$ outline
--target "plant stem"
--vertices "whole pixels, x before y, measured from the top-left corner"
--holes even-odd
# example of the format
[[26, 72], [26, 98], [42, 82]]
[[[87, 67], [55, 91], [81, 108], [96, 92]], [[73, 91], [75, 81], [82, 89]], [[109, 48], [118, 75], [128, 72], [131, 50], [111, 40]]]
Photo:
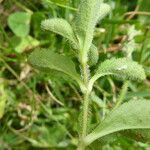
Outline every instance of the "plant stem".
[[150, 30], [147, 28], [144, 33], [144, 38], [142, 42], [141, 50], [140, 51], [140, 56], [139, 54], [140, 58], [140, 62], [142, 65], [143, 61], [143, 55], [145, 51], [145, 46], [147, 37]]
[[84, 145], [83, 140], [87, 134], [87, 131], [88, 117], [89, 101], [89, 97], [90, 93], [88, 89], [89, 81], [88, 67], [87, 62], [83, 62], [85, 63], [81, 63], [82, 68], [82, 72], [84, 84], [86, 88], [84, 92], [83, 93], [83, 111], [82, 126], [82, 130], [80, 139], [78, 147], [78, 150], [85, 150], [85, 146]]
[[82, 127], [83, 125], [82, 129], [82, 133], [81, 137], [84, 138], [86, 136], [87, 132], [87, 128], [88, 118], [88, 114], [89, 100], [89, 93], [88, 92], [84, 94], [84, 98], [83, 107], [83, 120]]
[[125, 81], [124, 85], [123, 83], [122, 91], [121, 89], [120, 95], [114, 108], [112, 109], [116, 109], [119, 105], [120, 107], [120, 105], [124, 99], [128, 90], [129, 82], [130, 81]]

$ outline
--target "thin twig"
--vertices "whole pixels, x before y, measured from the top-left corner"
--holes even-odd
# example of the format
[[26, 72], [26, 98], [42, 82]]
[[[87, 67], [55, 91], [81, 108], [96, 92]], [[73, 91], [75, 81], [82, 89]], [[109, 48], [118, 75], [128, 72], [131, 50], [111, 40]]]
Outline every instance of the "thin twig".
[[135, 15], [143, 15], [150, 16], [150, 12], [137, 11], [130, 11], [132, 12], [128, 12], [123, 15], [126, 16], [133, 14], [132, 15], [134, 14]]
[[63, 106], [65, 105], [57, 99], [51, 92], [47, 84], [45, 86], [47, 92], [52, 99], [54, 101], [60, 105]]
[[134, 11], [134, 13], [132, 13], [132, 14], [128, 16], [127, 20], [131, 20], [136, 14], [135, 11], [136, 13], [139, 9], [140, 8], [139, 5], [137, 5]]
[[124, 99], [128, 90], [129, 82], [130, 81], [125, 81], [122, 88], [120, 92], [120, 94], [117, 100], [117, 102], [114, 108], [113, 107], [114, 111], [118, 106], [120, 106]]
[[79, 9], [75, 8], [65, 5], [54, 2], [50, 1], [46, 1], [50, 4], [52, 4], [57, 6], [60, 7], [71, 10], [75, 11], [79, 11], [77, 10]]

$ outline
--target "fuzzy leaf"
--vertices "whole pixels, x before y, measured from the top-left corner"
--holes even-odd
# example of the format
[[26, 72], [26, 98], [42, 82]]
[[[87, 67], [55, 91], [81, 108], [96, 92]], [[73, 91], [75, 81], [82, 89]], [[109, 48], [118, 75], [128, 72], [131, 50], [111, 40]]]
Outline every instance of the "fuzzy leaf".
[[64, 37], [71, 41], [71, 42], [76, 43], [75, 40], [76, 42], [73, 30], [70, 24], [65, 20], [61, 18], [54, 18], [52, 19], [47, 19], [43, 21], [42, 20], [41, 26], [43, 29], [51, 31]]
[[108, 115], [88, 136], [84, 139], [85, 145], [88, 145], [99, 138], [100, 138], [106, 135], [120, 131], [124, 130], [133, 129], [150, 129], [150, 110], [149, 105], [150, 107], [150, 101], [148, 100], [132, 100], [122, 105], [108, 114]]
[[98, 61], [98, 57], [99, 59], [98, 54], [98, 50], [95, 45], [92, 44], [91, 46], [88, 54], [89, 62], [88, 62], [90, 66], [91, 66], [95, 65]]
[[100, 5], [98, 19], [99, 21], [103, 19], [105, 16], [106, 18], [106, 14], [107, 15], [110, 13], [111, 9], [110, 5], [106, 4], [107, 3], [103, 3]]
[[42, 70], [43, 71], [49, 71], [54, 70], [62, 72], [70, 76], [74, 79], [76, 80], [80, 80], [80, 78], [77, 72], [76, 71], [75, 66], [72, 60], [65, 56], [61, 55], [58, 54], [53, 52], [46, 49], [39, 49], [34, 51], [33, 51], [29, 57], [29, 61], [32, 65], [38, 69]]
[[107, 60], [101, 63], [97, 70], [95, 75], [92, 78], [90, 82], [90, 86], [92, 87], [92, 86], [97, 79], [103, 76], [108, 75], [113, 75], [120, 79], [124, 79], [137, 80], [144, 80], [146, 78], [144, 69], [143, 68], [143, 67], [136, 62], [131, 60], [132, 59], [125, 58], [121, 58], [115, 59], [117, 58], [113, 58], [109, 60]]
[[102, 0], [81, 0], [81, 4], [80, 5], [78, 14], [75, 21], [76, 28], [76, 32], [78, 39], [80, 47], [80, 49], [84, 51], [88, 51], [91, 45], [93, 37], [93, 34], [95, 26], [99, 19], [101, 19], [106, 15], [108, 14], [108, 8], [106, 8], [106, 4], [104, 4], [104, 8], [103, 10], [103, 5]]

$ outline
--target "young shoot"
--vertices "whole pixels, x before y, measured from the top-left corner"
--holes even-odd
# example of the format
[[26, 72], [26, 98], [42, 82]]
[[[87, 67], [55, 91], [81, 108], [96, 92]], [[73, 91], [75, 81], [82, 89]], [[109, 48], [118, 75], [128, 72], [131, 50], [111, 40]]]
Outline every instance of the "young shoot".
[[[71, 78], [78, 83], [80, 89], [83, 95], [83, 102], [80, 104], [82, 105], [81, 118], [80, 120], [82, 129], [80, 133], [79, 138], [77, 149], [80, 150], [84, 150], [93, 142], [98, 139], [110, 134], [124, 130], [135, 129], [150, 129], [150, 101], [143, 100], [135, 101], [137, 100], [132, 100], [126, 103], [121, 104], [110, 112], [103, 121], [98, 124], [89, 134], [89, 128], [90, 124], [89, 117], [89, 108], [91, 104], [90, 97], [93, 91], [93, 87], [95, 82], [100, 78], [111, 75], [122, 80], [131, 80], [138, 81], [145, 80], [146, 76], [143, 67], [139, 64], [131, 59], [126, 57], [120, 58], [113, 58], [106, 60], [100, 64], [97, 64], [99, 58], [98, 54], [98, 50], [93, 43], [93, 36], [96, 24], [101, 22], [102, 19], [110, 13], [111, 9], [109, 5], [105, 3], [101, 0], [81, 0], [73, 25], [66, 20], [62, 18], [53, 18], [42, 21], [41, 26], [44, 30], [53, 32], [60, 35], [69, 40], [72, 46], [76, 49], [77, 53], [76, 57], [78, 61], [78, 66], [80, 66], [80, 72], [77, 71], [74, 62], [69, 57], [53, 52], [49, 49], [38, 49], [31, 53], [29, 58], [29, 62], [36, 68], [41, 70], [49, 72], [52, 70], [58, 71], [67, 75]], [[97, 68], [94, 74], [90, 68], [93, 64]]]

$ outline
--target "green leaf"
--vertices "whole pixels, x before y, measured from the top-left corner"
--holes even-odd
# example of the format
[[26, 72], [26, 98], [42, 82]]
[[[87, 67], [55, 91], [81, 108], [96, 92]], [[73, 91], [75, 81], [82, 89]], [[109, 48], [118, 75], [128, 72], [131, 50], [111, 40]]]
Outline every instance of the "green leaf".
[[7, 100], [6, 96], [7, 98], [6, 93], [4, 89], [4, 85], [3, 81], [0, 80], [0, 119], [3, 117], [6, 103], [6, 98]]
[[[133, 141], [134, 140], [138, 142], [143, 142], [145, 143], [150, 141], [150, 129], [138, 129], [134, 130], [126, 130], [114, 133], [104, 136], [101, 138], [95, 141], [88, 146], [93, 149], [90, 150], [97, 150], [101, 149], [104, 145], [110, 144], [108, 145], [113, 145], [114, 143], [118, 143], [122, 144], [120, 142], [122, 141], [124, 144], [124, 140], [128, 140], [131, 139]], [[128, 149], [126, 148], [124, 147], [124, 149]], [[127, 146], [128, 148], [128, 145]]]
[[[76, 31], [75, 31], [77, 35], [80, 47], [81, 50], [87, 52], [89, 49], [91, 45], [93, 38], [93, 34], [95, 26], [99, 19], [102, 19], [106, 14], [107, 16], [108, 12], [105, 4], [101, 3], [103, 2], [100, 0], [81, 0], [81, 5], [80, 3], [79, 11], [76, 18], [75, 23], [75, 27]], [[103, 10], [103, 5], [104, 5], [104, 8]]]
[[54, 2], [55, 3], [62, 4], [64, 5], [67, 4], [69, 0], [48, 0]]
[[150, 67], [148, 66], [149, 67], [145, 67], [145, 69], [147, 76], [150, 76]]
[[[33, 133], [30, 138], [29, 136], [27, 139], [34, 147], [45, 148], [59, 147], [63, 147], [67, 146], [67, 142], [66, 144], [63, 144], [64, 138], [66, 137], [66, 133], [64, 129], [65, 128], [61, 128], [63, 127], [56, 124], [55, 126], [48, 126], [50, 127], [44, 126], [33, 126], [31, 129], [32, 133]], [[37, 134], [41, 136], [36, 136]]]
[[88, 134], [84, 140], [86, 146], [87, 145], [88, 145], [94, 141], [106, 135], [120, 131], [130, 129], [150, 129], [150, 110], [149, 105], [150, 107], [150, 101], [146, 100], [132, 100], [122, 105], [108, 114], [108, 115], [89, 135]]
[[[150, 6], [149, 8], [150, 4], [150, 1], [146, 0], [142, 0], [139, 2], [142, 2], [138, 5], [140, 6], [139, 11], [144, 12], [150, 12]], [[150, 16], [148, 15], [139, 15], [139, 17], [138, 17], [140, 22], [143, 24], [149, 24], [150, 22]]]
[[131, 93], [131, 91], [126, 94], [126, 99], [131, 99], [132, 97], [139, 98], [150, 98], [150, 90], [145, 90], [147, 89], [143, 90], [140, 89], [140, 91], [133, 92], [133, 90]]
[[31, 14], [24, 12], [17, 12], [12, 14], [11, 14], [8, 19], [8, 24], [10, 28], [13, 32], [14, 34], [20, 37], [24, 37], [28, 35], [29, 33], [30, 28], [30, 24]]
[[52, 18], [54, 19], [49, 19], [42, 21], [41, 26], [43, 29], [51, 31], [62, 36], [66, 38], [75, 44], [76, 42], [75, 36], [72, 28], [70, 24], [65, 20], [61, 18]]
[[133, 139], [137, 141], [144, 141], [142, 142], [150, 141], [150, 129], [138, 129], [134, 130], [127, 130], [120, 132], [122, 135], [132, 139], [133, 141]]
[[99, 56], [98, 51], [98, 50], [95, 45], [92, 44], [88, 53], [88, 56], [89, 60], [88, 61], [90, 62], [88, 62], [90, 66], [91, 66], [95, 65], [98, 61]]
[[37, 11], [38, 12], [34, 12], [32, 16], [32, 31], [35, 38], [41, 37], [43, 35], [43, 31], [41, 29], [41, 23], [45, 18], [45, 14], [43, 12]]
[[29, 61], [32, 65], [38, 69], [42, 70], [43, 71], [49, 71], [54, 70], [62, 72], [68, 75], [74, 79], [78, 81], [80, 80], [80, 77], [76, 71], [75, 66], [72, 60], [65, 56], [61, 55], [58, 54], [46, 49], [38, 49], [34, 51], [33, 51], [29, 57]]
[[88, 50], [90, 48], [92, 41], [94, 29], [95, 26], [97, 21], [97, 17], [94, 16], [98, 16], [100, 4], [98, 3], [101, 1], [97, 0], [81, 0], [81, 5], [80, 3], [79, 11], [76, 18], [75, 22], [76, 28], [75, 26], [76, 30], [76, 31], [80, 45], [80, 49], [84, 50]]
[[109, 60], [107, 60], [105, 61], [100, 64], [97, 71], [96, 72], [96, 73], [92, 78], [90, 82], [90, 86], [92, 87], [92, 86], [97, 79], [103, 76], [108, 75], [113, 75], [120, 79], [124, 79], [137, 80], [144, 80], [146, 78], [145, 73], [143, 67], [136, 62], [131, 60], [132, 59], [125, 58], [121, 58], [115, 59], [117, 58], [113, 58]]
[[99, 10], [98, 20], [101, 21], [105, 16], [106, 18], [106, 14], [107, 15], [110, 13], [111, 9], [110, 5], [109, 5], [105, 3], [101, 3]]
[[39, 45], [41, 43], [39, 41], [30, 36], [25, 36], [27, 37], [22, 38], [15, 36], [10, 40], [12, 41], [12, 45], [15, 51], [19, 53], [21, 53], [25, 51], [26, 50], [32, 49]]

